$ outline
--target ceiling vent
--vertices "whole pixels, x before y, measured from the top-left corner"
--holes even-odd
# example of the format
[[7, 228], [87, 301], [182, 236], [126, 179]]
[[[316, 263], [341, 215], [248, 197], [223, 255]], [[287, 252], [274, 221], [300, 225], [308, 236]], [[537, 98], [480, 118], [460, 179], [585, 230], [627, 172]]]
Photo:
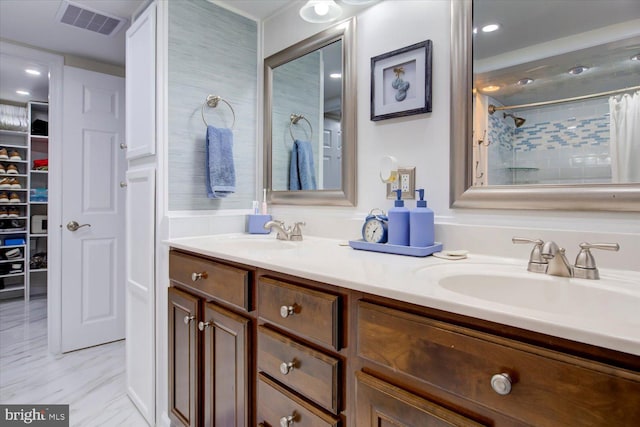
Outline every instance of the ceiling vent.
[[56, 16], [57, 20], [63, 23], [107, 36], [114, 36], [124, 26], [127, 20], [116, 16], [106, 14], [102, 12], [94, 10], [86, 6], [63, 0]]

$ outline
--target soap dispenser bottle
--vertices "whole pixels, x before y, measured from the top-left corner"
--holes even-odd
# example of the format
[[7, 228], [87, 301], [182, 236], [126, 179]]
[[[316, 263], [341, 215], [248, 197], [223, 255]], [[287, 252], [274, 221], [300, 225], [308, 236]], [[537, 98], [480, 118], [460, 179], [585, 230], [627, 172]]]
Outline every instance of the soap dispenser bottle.
[[409, 214], [410, 242], [410, 246], [415, 247], [428, 247], [433, 245], [435, 240], [434, 221], [434, 211], [427, 207], [427, 202], [424, 198], [424, 189], [419, 189], [415, 191], [419, 194], [419, 199], [416, 203], [416, 208], [410, 210]]
[[404, 206], [404, 202], [401, 197], [402, 191], [400, 189], [392, 191], [396, 192], [397, 198], [394, 203], [394, 207], [388, 210], [388, 244], [408, 246], [410, 242], [409, 217], [409, 210]]

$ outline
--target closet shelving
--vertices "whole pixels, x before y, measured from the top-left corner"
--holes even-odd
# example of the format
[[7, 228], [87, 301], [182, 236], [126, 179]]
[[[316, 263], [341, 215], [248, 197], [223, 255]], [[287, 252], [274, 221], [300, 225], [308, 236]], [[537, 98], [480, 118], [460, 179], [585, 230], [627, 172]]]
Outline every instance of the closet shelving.
[[[47, 252], [47, 240], [46, 219], [48, 208], [46, 192], [48, 188], [48, 171], [34, 170], [33, 160], [48, 159], [48, 136], [46, 131], [35, 135], [31, 125], [36, 118], [48, 123], [48, 104], [43, 102], [28, 102], [27, 108], [29, 131], [18, 131], [0, 130], [0, 147], [5, 148], [9, 158], [0, 158], [5, 174], [0, 169], [0, 192], [7, 196], [8, 201], [0, 202], [0, 297], [15, 297], [21, 294], [27, 302], [31, 296], [46, 294], [47, 268], [30, 268], [30, 261], [33, 255]], [[15, 179], [21, 187], [16, 189], [15, 182], [10, 185], [4, 180]], [[6, 173], [13, 164], [18, 172]], [[34, 231], [34, 215], [37, 220], [38, 233]], [[20, 158], [10, 156], [12, 152], [18, 153]], [[34, 194], [42, 199], [34, 201]]]

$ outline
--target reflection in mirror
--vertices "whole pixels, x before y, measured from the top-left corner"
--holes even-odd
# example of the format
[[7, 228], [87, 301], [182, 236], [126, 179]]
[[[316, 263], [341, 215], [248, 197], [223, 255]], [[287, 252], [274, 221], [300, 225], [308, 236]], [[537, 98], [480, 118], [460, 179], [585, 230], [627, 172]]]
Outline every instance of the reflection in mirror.
[[265, 147], [265, 185], [269, 189], [271, 203], [346, 205], [355, 205], [355, 159], [356, 147], [354, 75], [353, 68], [355, 18], [337, 25], [265, 59], [265, 109], [264, 125]]
[[[640, 210], [640, 145], [640, 123], [640, 15], [640, 9], [634, 0], [616, 0], [614, 8], [607, 2], [589, 2], [589, 7], [579, 7], [580, 0], [560, 0], [544, 3], [490, 0], [452, 2], [452, 74], [465, 84], [452, 86], [452, 116], [456, 112], [456, 124], [465, 123], [455, 130], [452, 122], [452, 207], [508, 208], [517, 209]], [[482, 28], [493, 23], [499, 24], [497, 30], [486, 33]]]
[[[342, 70], [342, 41], [338, 40], [328, 45], [274, 68], [272, 77], [272, 189], [277, 191], [296, 190], [339, 190], [341, 186], [341, 110], [342, 88], [341, 82]], [[306, 153], [309, 157], [308, 165], [304, 162]], [[297, 164], [302, 166], [295, 171]], [[303, 152], [310, 148], [310, 153]]]

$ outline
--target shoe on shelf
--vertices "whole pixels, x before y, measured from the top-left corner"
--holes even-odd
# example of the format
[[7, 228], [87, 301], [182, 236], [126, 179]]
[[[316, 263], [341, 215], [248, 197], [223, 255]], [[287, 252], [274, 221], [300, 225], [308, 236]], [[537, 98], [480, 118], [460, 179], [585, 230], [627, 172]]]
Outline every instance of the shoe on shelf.
[[11, 182], [9, 182], [13, 180], [12, 178], [4, 178], [0, 179], [0, 188], [5, 188], [3, 189], [11, 188]]
[[[15, 189], [21, 189], [22, 187], [18, 180], [15, 178], [10, 178], [9, 181], [10, 188]], [[0, 188], [3, 188], [1, 182], [0, 183]]]
[[7, 210], [7, 214], [9, 218], [17, 218], [20, 216], [20, 212], [18, 208], [14, 207], [9, 207]]
[[20, 248], [15, 248], [7, 250], [4, 254], [4, 257], [8, 260], [17, 259], [22, 258], [22, 252]]
[[6, 174], [15, 175], [19, 174], [18, 168], [15, 165], [11, 164], [6, 168]]
[[19, 152], [15, 150], [12, 150], [9, 154], [9, 160], [22, 160], [22, 158]]
[[6, 207], [2, 207], [1, 209], [0, 207], [0, 218], [7, 218], [8, 216], [8, 212]]
[[6, 174], [6, 168], [4, 164], [0, 164], [0, 174]]
[[[0, 192], [0, 203], [9, 203], [10, 199], [6, 192], [2, 191], [4, 192]], [[16, 203], [18, 202], [13, 202]], [[14, 192], [13, 194], [15, 194]]]
[[[13, 192], [12, 192], [9, 197], [9, 198], [8, 202], [13, 203], [22, 203], [22, 201], [17, 193]], [[0, 202], [3, 202], [2, 197], [0, 192]]]
[[9, 273], [11, 274], [18, 273], [22, 272], [23, 267], [21, 263], [13, 263], [10, 265], [10, 269]]
[[9, 158], [8, 153], [5, 147], [0, 147], [0, 160], [8, 160]]

